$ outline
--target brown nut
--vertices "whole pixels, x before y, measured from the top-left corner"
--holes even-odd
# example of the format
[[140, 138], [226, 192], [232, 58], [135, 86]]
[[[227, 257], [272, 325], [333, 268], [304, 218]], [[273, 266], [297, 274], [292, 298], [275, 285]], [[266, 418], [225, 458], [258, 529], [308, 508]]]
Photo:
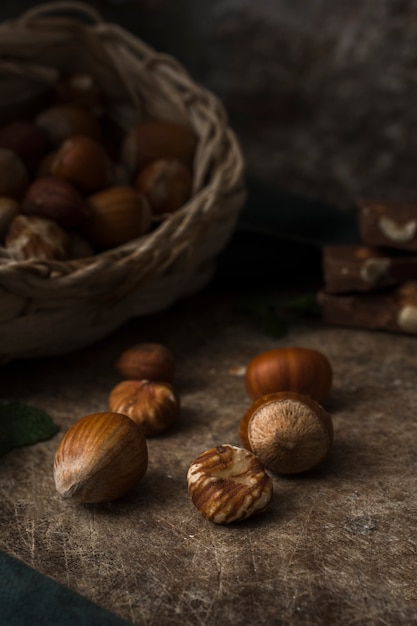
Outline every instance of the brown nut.
[[168, 430], [177, 420], [180, 409], [180, 399], [178, 394], [171, 384], [163, 382], [144, 380], [124, 380], [117, 384], [112, 390], [109, 396], [109, 410], [125, 414], [141, 427], [146, 436], [156, 436]]
[[20, 213], [21, 208], [19, 203], [16, 199], [8, 197], [0, 196], [0, 242], [2, 242], [9, 228], [11, 223], [16, 216]]
[[147, 197], [151, 205], [154, 215], [161, 215], [167, 213], [171, 213], [177, 210], [187, 202], [191, 195], [192, 185], [193, 181], [191, 171], [186, 165], [176, 158], [167, 158], [154, 161], [140, 170], [134, 181], [134, 186]]
[[78, 420], [64, 435], [56, 451], [53, 472], [56, 489], [62, 496], [86, 503], [95, 503], [115, 500], [125, 495], [137, 484], [146, 473], [148, 461], [148, 452], [146, 440], [140, 428], [125, 415], [111, 412], [101, 412], [87, 415]]
[[22, 212], [26, 215], [35, 215], [55, 221], [65, 229], [71, 229], [80, 225], [86, 217], [86, 204], [84, 199], [75, 187], [67, 181], [50, 176], [36, 178], [28, 188], [22, 201]]
[[76, 135], [82, 135], [90, 137], [98, 141], [101, 139], [102, 135], [100, 124], [91, 113], [78, 106], [71, 104], [59, 104], [49, 107], [44, 110], [36, 117], [35, 122], [36, 126], [41, 129], [48, 139], [49, 144], [51, 148], [57, 148], [66, 140]]
[[207, 450], [197, 457], [188, 469], [187, 475], [188, 493], [193, 503], [203, 517], [215, 523], [224, 524], [243, 520], [253, 515], [265, 511], [271, 502], [273, 491], [272, 481], [257, 458], [249, 451], [229, 444], [226, 444]]
[[19, 199], [24, 193], [29, 183], [29, 175], [27, 169], [21, 159], [12, 151], [4, 148], [0, 148], [0, 196], [8, 196]]
[[8, 251], [11, 257], [16, 260], [23, 260], [31, 258], [43, 260], [53, 259], [60, 260], [68, 259], [69, 241], [68, 234], [57, 224], [50, 220], [36, 216], [27, 216], [19, 214], [12, 220], [5, 238], [5, 247]]
[[175, 157], [185, 163], [188, 167], [192, 168], [197, 142], [196, 137], [190, 127], [167, 121], [153, 120], [147, 120], [139, 123], [132, 127], [126, 135], [122, 143], [121, 154], [122, 160], [128, 167], [130, 171], [135, 173], [151, 162], [161, 158]]
[[292, 391], [307, 395], [318, 402], [322, 402], [330, 392], [332, 384], [332, 368], [329, 361], [325, 355], [316, 350], [300, 347], [286, 347], [269, 350], [256, 355], [247, 365], [244, 380], [247, 393], [253, 399], [269, 393], [280, 391]]
[[111, 182], [112, 176], [112, 166], [109, 158], [103, 146], [96, 140], [87, 136], [77, 135], [63, 142], [49, 165], [51, 174], [57, 177], [63, 178], [71, 183], [83, 193], [91, 193], [104, 188]]
[[27, 120], [14, 120], [4, 125], [0, 130], [0, 148], [11, 150], [20, 158], [28, 170], [32, 171], [37, 168], [47, 149], [47, 140], [43, 131], [32, 122]]
[[151, 229], [151, 208], [146, 198], [130, 185], [117, 185], [88, 196], [88, 215], [85, 226], [85, 234], [92, 244], [101, 249], [107, 249], [120, 245], [145, 234]]
[[114, 366], [116, 370], [124, 379], [133, 380], [149, 380], [172, 383], [175, 375], [175, 363], [174, 356], [170, 349], [162, 344], [149, 342], [134, 345], [122, 352], [117, 359]]
[[285, 392], [278, 392], [258, 398], [246, 411], [240, 423], [240, 436], [243, 446], [254, 453], [266, 468], [277, 474], [295, 474], [311, 470], [322, 462], [328, 454], [333, 442], [333, 426], [331, 418], [324, 408], [312, 399], [297, 393]]

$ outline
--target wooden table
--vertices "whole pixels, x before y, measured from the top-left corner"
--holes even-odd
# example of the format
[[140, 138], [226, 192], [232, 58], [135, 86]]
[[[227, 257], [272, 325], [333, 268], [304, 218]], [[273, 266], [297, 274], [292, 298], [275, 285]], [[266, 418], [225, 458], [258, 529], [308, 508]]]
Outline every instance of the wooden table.
[[[62, 429], [52, 440], [12, 451], [0, 460], [0, 548], [111, 611], [139, 625], [303, 625], [408, 625], [417, 623], [417, 500], [416, 481], [417, 459], [417, 338], [313, 325], [293, 326], [285, 337], [274, 340], [258, 331], [250, 319], [233, 309], [233, 295], [207, 291], [161, 314], [130, 323], [103, 341], [76, 354], [6, 365], [1, 372], [1, 396], [18, 398], [49, 412]], [[255, 353], [280, 345], [302, 345], [322, 350], [334, 364], [334, 388], [326, 406], [334, 419], [335, 441], [331, 456], [321, 468], [307, 476], [274, 479], [274, 502], [266, 514], [232, 526], [218, 526], [204, 520], [189, 501], [186, 484], [187, 467], [201, 451], [224, 442], [239, 445], [238, 424], [248, 402], [239, 370]], [[177, 357], [177, 384], [183, 407], [178, 425], [164, 437], [149, 439], [149, 470], [132, 495], [112, 504], [82, 506], [61, 498], [55, 491], [52, 474], [53, 454], [64, 431], [81, 415], [107, 409], [107, 396], [119, 378], [112, 365], [122, 349], [138, 341], [161, 341], [171, 347]]]

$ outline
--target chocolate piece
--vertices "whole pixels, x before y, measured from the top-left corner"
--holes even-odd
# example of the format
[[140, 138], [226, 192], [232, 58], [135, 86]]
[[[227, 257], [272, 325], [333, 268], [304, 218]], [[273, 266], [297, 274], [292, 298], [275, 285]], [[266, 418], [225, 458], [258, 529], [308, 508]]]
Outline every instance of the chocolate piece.
[[363, 242], [371, 246], [383, 246], [406, 250], [417, 251], [417, 204], [406, 203], [391, 201], [382, 202], [375, 201], [361, 200], [359, 203], [359, 211], [358, 216], [360, 233]]
[[324, 288], [327, 293], [340, 293], [352, 291], [366, 292], [410, 281], [417, 280], [417, 256], [386, 249], [384, 250], [367, 246], [353, 245], [328, 245], [323, 247], [322, 267], [324, 278]]
[[417, 282], [409, 282], [396, 289], [380, 293], [366, 294], [337, 295], [324, 292], [318, 293], [318, 300], [321, 307], [323, 321], [329, 324], [373, 330], [381, 330], [399, 333], [417, 335]]

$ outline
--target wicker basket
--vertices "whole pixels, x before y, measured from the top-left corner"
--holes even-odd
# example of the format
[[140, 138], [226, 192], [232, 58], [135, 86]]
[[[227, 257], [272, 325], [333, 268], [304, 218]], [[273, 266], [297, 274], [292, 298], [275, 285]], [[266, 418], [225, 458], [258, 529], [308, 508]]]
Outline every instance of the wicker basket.
[[195, 83], [177, 61], [169, 55], [159, 54], [118, 25], [105, 22], [92, 7], [78, 2], [57, 2], [40, 5], [22, 15], [18, 20], [5, 22], [0, 27], [0, 122], [21, 115], [41, 101], [45, 92], [51, 88], [62, 71], [90, 72], [109, 101], [107, 113], [126, 129], [134, 122], [148, 116], [185, 123], [192, 127], [198, 139], [194, 165], [194, 188], [191, 200], [147, 235], [120, 246], [84, 259], [65, 261], [12, 261], [0, 257], [0, 361], [60, 354], [79, 349], [95, 342], [130, 319], [164, 310], [180, 298], [204, 287], [212, 276], [216, 257], [231, 236], [245, 198], [243, 176], [244, 164], [236, 137], [229, 127], [223, 106], [213, 94]]

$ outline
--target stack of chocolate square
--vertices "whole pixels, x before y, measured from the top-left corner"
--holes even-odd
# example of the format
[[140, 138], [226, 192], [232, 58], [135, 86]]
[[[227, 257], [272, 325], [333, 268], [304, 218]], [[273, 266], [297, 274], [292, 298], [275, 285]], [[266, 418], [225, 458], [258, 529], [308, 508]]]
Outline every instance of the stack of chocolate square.
[[361, 243], [357, 245], [324, 245], [323, 250], [323, 271], [324, 285], [318, 296], [324, 321], [330, 324], [410, 334], [417, 334], [417, 205], [386, 202], [361, 201], [358, 205], [358, 221]]

